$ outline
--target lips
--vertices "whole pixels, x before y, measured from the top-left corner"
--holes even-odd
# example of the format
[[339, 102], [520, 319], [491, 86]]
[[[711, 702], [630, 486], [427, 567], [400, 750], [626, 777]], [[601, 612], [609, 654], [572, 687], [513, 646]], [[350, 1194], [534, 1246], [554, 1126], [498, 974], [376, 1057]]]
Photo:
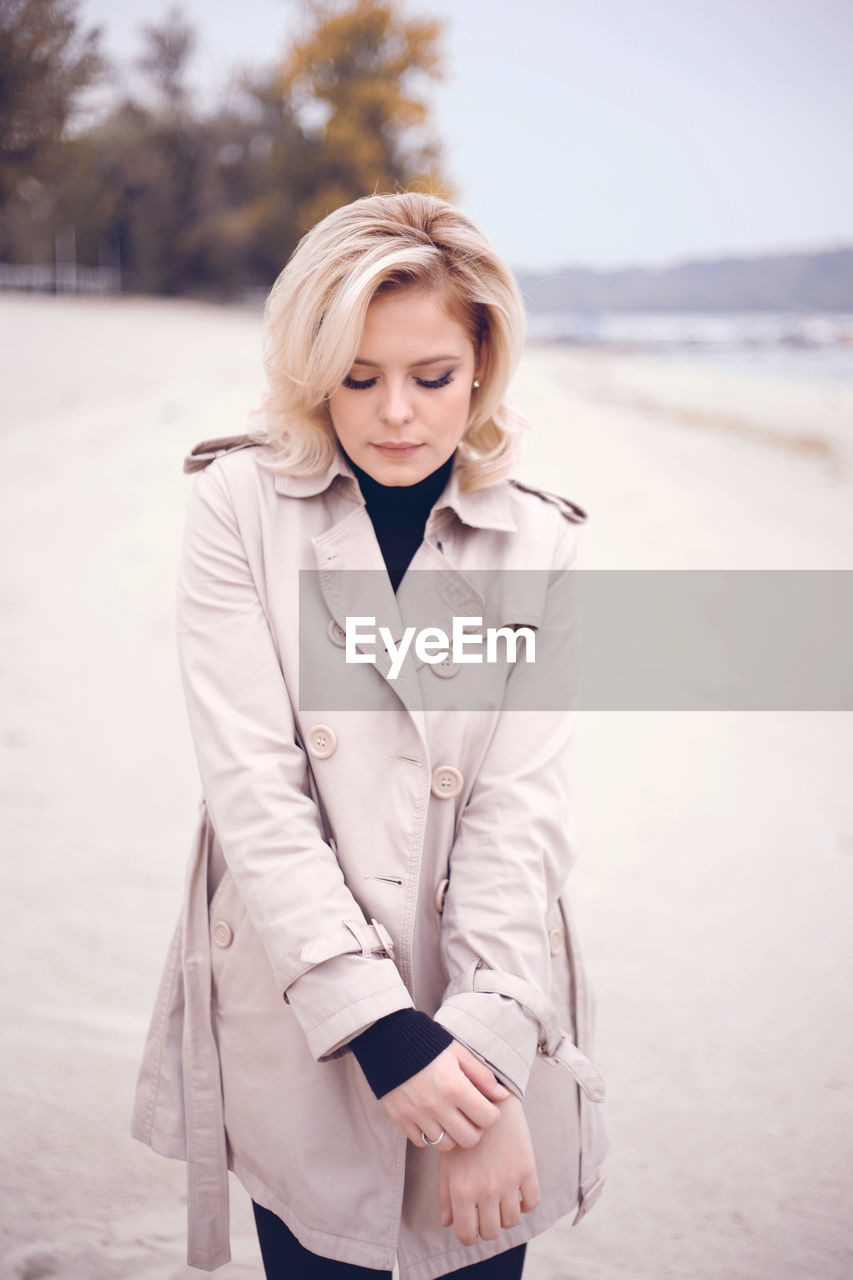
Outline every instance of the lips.
[[402, 458], [411, 456], [419, 449], [424, 446], [419, 442], [399, 441], [383, 441], [379, 442], [373, 442], [372, 447], [385, 456]]

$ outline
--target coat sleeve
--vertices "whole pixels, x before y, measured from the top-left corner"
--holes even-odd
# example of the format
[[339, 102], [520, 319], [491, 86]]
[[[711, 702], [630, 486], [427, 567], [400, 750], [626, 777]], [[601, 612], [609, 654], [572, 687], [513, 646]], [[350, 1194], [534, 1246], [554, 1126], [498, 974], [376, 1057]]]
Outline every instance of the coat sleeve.
[[[523, 1097], [537, 1048], [550, 1057], [564, 1036], [550, 1002], [551, 966], [547, 918], [564, 886], [576, 851], [568, 782], [568, 755], [575, 718], [577, 656], [571, 568], [576, 560], [577, 538], [571, 526], [560, 520], [543, 616], [536, 637], [536, 673], [531, 675], [526, 663], [517, 663], [508, 679], [504, 701], [459, 825], [450, 858], [449, 884], [441, 924], [442, 957], [450, 979], [435, 1018], [493, 1068], [507, 1086]], [[551, 700], [543, 690], [554, 677], [560, 686]]]
[[368, 922], [348, 887], [334, 853], [324, 837], [320, 814], [311, 795], [308, 761], [298, 737], [292, 706], [264, 609], [252, 573], [222, 464], [214, 463], [197, 476], [190, 499], [178, 578], [177, 609], [178, 654], [191, 731], [207, 806], [231, 874], [268, 957], [277, 983], [303, 1029], [316, 1060], [336, 1052], [353, 1036], [379, 1018], [413, 1004], [391, 955], [390, 939], [381, 922]]

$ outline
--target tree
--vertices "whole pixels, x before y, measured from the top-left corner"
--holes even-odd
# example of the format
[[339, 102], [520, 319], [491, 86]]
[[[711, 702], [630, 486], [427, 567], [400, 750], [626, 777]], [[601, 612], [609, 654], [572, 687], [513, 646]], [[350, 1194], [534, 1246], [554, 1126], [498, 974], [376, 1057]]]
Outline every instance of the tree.
[[237, 96], [211, 114], [199, 113], [185, 84], [196, 35], [177, 8], [143, 31], [144, 48], [138, 61], [154, 90], [139, 101], [124, 97], [99, 120], [68, 128], [79, 95], [98, 70], [97, 32], [82, 33], [75, 16], [77, 0], [0, 0], [0, 237], [0, 256], [18, 262], [51, 261], [57, 233], [73, 232], [78, 262], [120, 264], [125, 287], [146, 292], [227, 294], [270, 285], [304, 230], [331, 209], [374, 190], [398, 190], [422, 183], [439, 189], [437, 144], [429, 137], [429, 112], [423, 93], [430, 80], [440, 78], [439, 22], [402, 20], [392, 0], [308, 0], [306, 29], [279, 66], [244, 75]]
[[425, 134], [429, 111], [417, 83], [441, 78], [440, 21], [404, 21], [393, 3], [376, 0], [353, 0], [344, 7], [329, 0], [308, 0], [308, 31], [292, 48], [280, 71], [279, 89], [292, 103], [312, 151], [313, 182], [299, 204], [298, 221], [304, 230], [337, 206], [374, 191], [394, 191], [418, 184], [448, 190], [438, 176], [439, 146]]
[[140, 66], [153, 80], [162, 97], [168, 114], [177, 115], [185, 110], [188, 97], [184, 78], [188, 61], [192, 54], [196, 41], [195, 32], [184, 19], [179, 6], [173, 6], [160, 26], [150, 25], [144, 26], [143, 33], [146, 47], [138, 62]]
[[174, 6], [159, 25], [148, 25], [143, 32], [145, 46], [139, 64], [153, 82], [159, 96], [154, 111], [143, 113], [145, 121], [134, 148], [123, 165], [129, 197], [127, 203], [127, 238], [137, 287], [160, 293], [184, 293], [195, 284], [189, 240], [196, 215], [196, 193], [203, 154], [200, 123], [192, 111], [185, 83], [186, 68], [195, 46], [195, 33]]
[[83, 32], [76, 14], [77, 4], [72, 0], [0, 0], [0, 205], [17, 193], [26, 199], [28, 189], [34, 193], [51, 175], [51, 169], [80, 95], [101, 71], [98, 28]]

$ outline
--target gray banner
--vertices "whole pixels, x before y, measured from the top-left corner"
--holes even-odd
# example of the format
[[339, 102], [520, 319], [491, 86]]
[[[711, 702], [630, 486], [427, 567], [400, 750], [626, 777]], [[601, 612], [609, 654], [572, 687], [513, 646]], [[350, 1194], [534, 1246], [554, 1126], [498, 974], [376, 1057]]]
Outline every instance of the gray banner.
[[406, 705], [430, 710], [481, 710], [490, 708], [612, 710], [853, 710], [853, 571], [536, 571], [524, 572], [416, 572], [407, 574], [395, 596], [384, 571], [303, 571], [300, 576], [300, 708], [311, 711], [377, 709]]

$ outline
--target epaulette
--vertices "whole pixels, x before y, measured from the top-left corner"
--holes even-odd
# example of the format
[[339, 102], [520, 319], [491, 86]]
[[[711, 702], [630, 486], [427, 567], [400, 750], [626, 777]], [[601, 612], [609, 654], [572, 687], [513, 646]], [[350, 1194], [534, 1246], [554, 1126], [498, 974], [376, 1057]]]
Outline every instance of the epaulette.
[[563, 516], [571, 522], [581, 524], [587, 521], [587, 512], [577, 504], [562, 496], [535, 486], [522, 482], [514, 477], [510, 477], [510, 482], [518, 488], [528, 493], [532, 493], [556, 506]]
[[183, 464], [183, 472], [188, 473], [193, 473], [203, 469], [216, 459], [229, 453], [264, 443], [264, 439], [246, 434], [237, 436], [217, 438], [201, 442], [195, 446], [185, 458]]

